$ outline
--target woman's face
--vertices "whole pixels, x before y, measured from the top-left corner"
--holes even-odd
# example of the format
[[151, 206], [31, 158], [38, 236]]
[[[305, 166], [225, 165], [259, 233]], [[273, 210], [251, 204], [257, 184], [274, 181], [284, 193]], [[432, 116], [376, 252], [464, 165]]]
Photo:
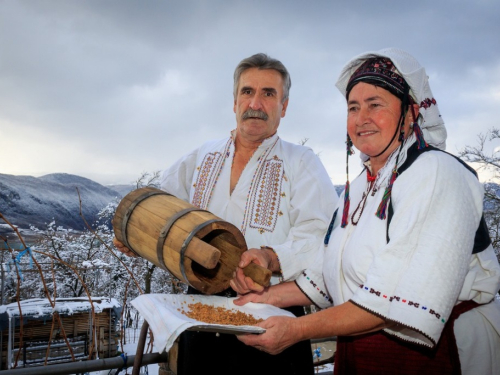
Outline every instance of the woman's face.
[[[353, 87], [349, 95], [347, 104], [348, 106], [347, 129], [349, 135], [355, 147], [362, 152], [369, 156], [373, 157], [383, 151], [391, 141], [396, 131], [401, 112], [401, 100], [388, 91], [380, 87], [364, 82], [360, 82]], [[381, 160], [385, 160], [399, 145], [397, 134], [393, 141], [386, 151], [380, 156]], [[405, 134], [408, 134], [409, 124], [405, 130]]]

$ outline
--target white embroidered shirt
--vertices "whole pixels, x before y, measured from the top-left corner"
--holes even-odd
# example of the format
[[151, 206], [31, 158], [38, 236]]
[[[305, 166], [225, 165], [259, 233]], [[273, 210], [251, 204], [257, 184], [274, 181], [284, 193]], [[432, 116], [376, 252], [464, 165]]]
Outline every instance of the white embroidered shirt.
[[[322, 163], [310, 148], [285, 142], [276, 133], [261, 144], [245, 167], [231, 195], [230, 184], [231, 166], [235, 150], [233, 137], [208, 142], [183, 157], [163, 173], [162, 182], [162, 189], [196, 206], [207, 210], [238, 227], [245, 236], [248, 248], [272, 247], [278, 256], [281, 268], [283, 280], [293, 280], [306, 268], [312, 265], [338, 200], [338, 196]], [[270, 281], [274, 284], [280, 280], [277, 276]]]

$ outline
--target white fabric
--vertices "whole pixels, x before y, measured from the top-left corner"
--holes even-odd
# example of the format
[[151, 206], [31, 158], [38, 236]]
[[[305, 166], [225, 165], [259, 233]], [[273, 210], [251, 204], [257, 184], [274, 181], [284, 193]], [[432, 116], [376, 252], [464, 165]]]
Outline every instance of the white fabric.
[[[496, 300], [489, 304], [480, 306], [463, 314], [455, 321], [454, 330], [455, 334], [458, 339], [457, 343], [462, 373], [471, 375], [484, 374], [500, 374], [500, 364], [498, 359], [500, 344], [500, 333], [494, 329], [500, 327], [498, 312], [500, 309], [500, 300], [498, 296]], [[492, 327], [492, 321], [497, 325]], [[488, 360], [489, 357], [494, 360]]]
[[[382, 169], [375, 184], [383, 183], [374, 196], [369, 195], [362, 215], [357, 226], [352, 225], [350, 219], [367, 186], [365, 173], [352, 182], [350, 189], [351, 202], [349, 213], [349, 224], [344, 228], [340, 228], [342, 202], [329, 243], [324, 253], [323, 281], [317, 274], [307, 271], [296, 281], [300, 288], [321, 307], [331, 306], [320, 291], [327, 289], [335, 305], [351, 301], [369, 311], [400, 324], [386, 331], [403, 339], [432, 347], [437, 342], [454, 305], [460, 301], [472, 299], [479, 303], [486, 303], [492, 300], [500, 287], [500, 268], [492, 247], [478, 254], [471, 255], [475, 233], [481, 217], [483, 200], [483, 188], [474, 175], [468, 171], [454, 158], [439, 151], [428, 151], [423, 154], [403, 173], [397, 178], [392, 191], [392, 201], [394, 212], [389, 230], [390, 242], [386, 241], [386, 220], [380, 220], [375, 214], [385, 190], [385, 182], [390, 175], [391, 168]], [[480, 308], [493, 337], [498, 337], [500, 330], [500, 310], [496, 305], [488, 304]], [[459, 349], [475, 331], [465, 336], [456, 335]], [[471, 314], [464, 314], [456, 324], [471, 324], [467, 317]], [[490, 358], [493, 366], [500, 366], [500, 359]], [[394, 153], [385, 165], [393, 166], [395, 159]], [[483, 359], [488, 361], [488, 352]]]
[[209, 330], [210, 331], [226, 333], [261, 333], [266, 330], [259, 327], [211, 324], [194, 320], [181, 312], [189, 310], [188, 304], [199, 302], [206, 305], [217, 307], [221, 307], [227, 310], [238, 311], [251, 315], [257, 319], [266, 319], [271, 316], [281, 316], [296, 317], [291, 313], [271, 305], [250, 303], [243, 306], [238, 306], [233, 303], [235, 298], [230, 298], [214, 296], [171, 294], [143, 294], [136, 298], [131, 303], [148, 323], [154, 335], [154, 345], [160, 353], [164, 351], [169, 351], [177, 337], [184, 331], [191, 328], [203, 331]]
[[430, 144], [436, 147], [444, 150], [446, 147], [446, 141], [447, 133], [441, 116], [437, 104], [426, 105], [424, 101], [434, 99], [425, 70], [414, 57], [402, 50], [394, 48], [387, 48], [379, 51], [375, 51], [367, 52], [353, 58], [345, 65], [340, 74], [336, 84], [341, 93], [345, 96], [348, 82], [351, 76], [360, 65], [367, 59], [373, 57], [386, 57], [390, 59], [402, 75], [410, 87], [412, 96], [417, 100], [417, 104], [420, 104], [420, 113], [419, 124], [422, 129], [425, 140]]
[[[310, 148], [285, 142], [275, 134], [260, 145], [244, 169], [234, 190], [230, 195], [230, 184], [231, 166], [234, 153], [234, 142], [232, 137], [220, 140], [208, 142], [183, 157], [163, 173], [162, 189], [180, 198], [209, 211], [238, 227], [245, 236], [248, 248], [272, 247], [278, 255], [284, 280], [294, 280], [302, 270], [311, 266], [324, 234], [332, 217], [338, 198], [336, 191], [321, 162]], [[273, 276], [271, 284], [279, 283], [279, 278]]]

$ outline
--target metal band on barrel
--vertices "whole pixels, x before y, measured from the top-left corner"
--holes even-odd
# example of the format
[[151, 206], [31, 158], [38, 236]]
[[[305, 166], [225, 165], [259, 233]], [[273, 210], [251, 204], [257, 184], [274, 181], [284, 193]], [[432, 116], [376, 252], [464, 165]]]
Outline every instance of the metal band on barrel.
[[[199, 208], [193, 207], [189, 207], [178, 212], [171, 216], [161, 230], [158, 238], [157, 245], [156, 250], [157, 248], [157, 257], [159, 262], [164, 269], [169, 270], [164, 261], [163, 254], [163, 247], [167, 236], [173, 224], [180, 218], [190, 212], [197, 211], [203, 211], [207, 212], [207, 211]], [[181, 262], [182, 264], [182, 257]]]
[[188, 281], [187, 275], [186, 275], [183, 261], [184, 259], [184, 255], [185, 251], [191, 240], [199, 230], [200, 230], [206, 226], [215, 222], [219, 222], [221, 220], [219, 219], [213, 219], [202, 223], [193, 229], [186, 238], [183, 243], [180, 250], [180, 270], [183, 277], [186, 282], [191, 286]]
[[143, 201], [148, 198], [155, 195], [167, 195], [171, 196], [171, 194], [165, 192], [160, 190], [153, 190], [155, 191], [150, 191], [146, 193], [142, 194], [133, 201], [132, 202], [126, 212], [123, 218], [121, 231], [123, 235], [123, 241], [124, 245], [136, 255], [140, 256], [130, 245], [128, 241], [127, 230], [127, 225], [130, 217], [136, 206]]

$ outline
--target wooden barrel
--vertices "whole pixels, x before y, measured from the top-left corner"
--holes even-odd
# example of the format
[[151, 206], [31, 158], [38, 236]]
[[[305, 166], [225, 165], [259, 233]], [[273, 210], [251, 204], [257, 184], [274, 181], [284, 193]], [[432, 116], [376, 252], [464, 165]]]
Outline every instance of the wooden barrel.
[[[242, 252], [247, 250], [246, 241], [238, 228], [207, 211], [200, 209], [161, 190], [150, 187], [134, 190], [124, 197], [118, 206], [112, 222], [116, 238], [131, 250], [161, 268], [170, 272], [178, 278], [205, 294], [214, 294], [227, 289], [239, 262]], [[272, 273], [268, 270], [253, 263], [244, 269], [245, 274], [261, 285], [267, 286]]]

